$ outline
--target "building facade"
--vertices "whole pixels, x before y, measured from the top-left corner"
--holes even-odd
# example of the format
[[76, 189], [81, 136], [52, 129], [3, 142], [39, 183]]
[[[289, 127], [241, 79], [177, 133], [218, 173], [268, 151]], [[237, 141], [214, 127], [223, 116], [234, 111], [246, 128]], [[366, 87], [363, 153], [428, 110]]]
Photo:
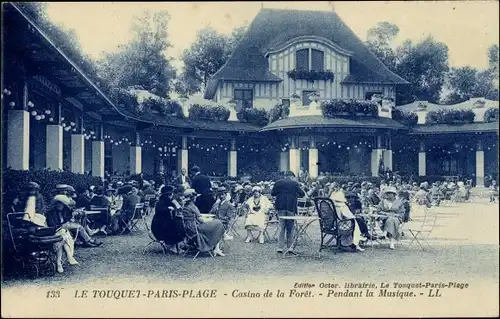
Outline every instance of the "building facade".
[[[204, 94], [205, 98], [230, 109], [232, 115], [249, 108], [270, 110], [277, 104], [289, 107], [289, 114], [263, 127], [241, 122], [232, 116], [228, 122], [195, 121], [188, 118], [175, 118], [154, 113], [138, 115], [112, 100], [63, 52], [17, 4], [8, 3], [4, 7], [2, 60], [3, 159], [4, 167], [19, 170], [48, 168], [104, 176], [105, 171], [111, 174], [127, 175], [141, 173], [175, 173], [196, 164], [209, 174], [235, 177], [252, 171], [256, 167], [270, 167], [277, 171], [305, 169], [312, 178], [325, 171], [345, 175], [377, 176], [381, 167], [419, 175], [474, 175], [479, 186], [483, 184], [485, 174], [497, 174], [498, 121], [488, 122], [484, 120], [485, 110], [498, 108], [498, 101], [484, 107], [470, 106], [477, 114], [473, 123], [462, 125], [429, 124], [425, 122], [426, 115], [418, 103], [402, 107], [406, 112], [416, 112], [420, 120], [416, 126], [411, 127], [392, 119], [397, 88], [408, 84], [405, 80], [388, 70], [334, 12], [323, 12], [262, 9], [226, 64], [210, 79]], [[378, 105], [370, 116], [360, 113], [355, 116], [324, 116], [321, 104], [331, 101], [370, 101]], [[433, 105], [429, 105], [425, 111], [432, 112]], [[188, 113], [189, 106], [183, 105]]]

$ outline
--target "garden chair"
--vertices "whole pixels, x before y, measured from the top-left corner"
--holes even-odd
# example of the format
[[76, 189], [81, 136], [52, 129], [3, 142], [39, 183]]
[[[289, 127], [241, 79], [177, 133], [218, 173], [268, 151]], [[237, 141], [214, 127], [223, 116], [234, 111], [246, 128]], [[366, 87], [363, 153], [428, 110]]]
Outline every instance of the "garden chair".
[[436, 222], [438, 218], [438, 210], [434, 208], [427, 208], [426, 206], [424, 216], [418, 219], [413, 219], [411, 223], [408, 224], [407, 229], [411, 236], [412, 237], [409, 246], [410, 246], [415, 242], [419, 245], [421, 249], [425, 249], [425, 246], [432, 248], [429, 243], [429, 239], [436, 225]]
[[56, 270], [54, 243], [55, 244], [62, 241], [62, 237], [58, 235], [54, 235], [55, 229], [47, 227], [40, 227], [42, 231], [49, 230], [50, 235], [43, 234], [37, 235], [37, 231], [32, 233], [23, 227], [23, 222], [24, 212], [7, 213], [7, 222], [10, 242], [12, 251], [8, 255], [12, 257], [16, 263], [21, 265], [18, 269], [26, 270], [33, 278], [37, 277], [41, 274], [45, 274], [51, 276], [55, 274]]
[[340, 246], [340, 242], [338, 234], [338, 216], [333, 202], [330, 198], [324, 197], [317, 197], [313, 200], [320, 219], [320, 226], [321, 236], [320, 251], [325, 248], [329, 247], [329, 245], [335, 238], [337, 246]]
[[305, 198], [299, 198], [297, 201], [297, 214], [303, 216], [310, 216], [313, 214], [314, 210], [314, 206], [311, 206], [307, 207], [307, 199]]
[[[274, 208], [269, 211], [269, 213], [267, 218], [266, 225], [264, 231], [264, 236], [267, 241], [275, 240], [279, 229], [279, 221], [278, 219], [276, 210]], [[271, 237], [268, 231], [270, 225], [274, 225], [275, 229], [273, 234]]]
[[123, 227], [123, 229], [120, 235], [124, 233], [124, 232], [128, 230], [131, 234], [135, 229], [135, 231], [139, 231], [139, 229], [137, 225], [140, 220], [142, 220], [146, 226], [146, 230], [149, 231], [149, 226], [147, 225], [143, 211], [144, 211], [144, 203], [140, 203], [135, 205], [135, 208], [132, 216], [130, 220], [127, 222], [122, 218], [120, 218], [120, 221]]

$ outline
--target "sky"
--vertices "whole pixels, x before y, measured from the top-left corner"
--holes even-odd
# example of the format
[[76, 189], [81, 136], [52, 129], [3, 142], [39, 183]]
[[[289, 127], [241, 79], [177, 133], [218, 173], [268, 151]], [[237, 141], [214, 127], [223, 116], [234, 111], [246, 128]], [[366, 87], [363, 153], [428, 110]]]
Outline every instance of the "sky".
[[118, 45], [128, 41], [129, 26], [134, 16], [145, 10], [167, 10], [171, 17], [169, 24], [169, 40], [173, 46], [166, 54], [176, 59], [174, 66], [181, 67], [180, 57], [183, 51], [195, 40], [197, 31], [207, 26], [211, 26], [221, 33], [229, 34], [234, 28], [249, 24], [257, 14], [261, 7], [306, 10], [335, 10], [344, 21], [362, 40], [366, 40], [367, 30], [383, 20], [396, 24], [400, 29], [394, 44], [402, 43], [406, 39], [418, 41], [430, 34], [449, 47], [449, 66], [461, 66], [468, 65], [479, 68], [487, 68], [487, 51], [488, 47], [499, 42], [499, 1], [467, 1], [377, 2], [328, 2], [164, 2], [72, 2], [52, 2], [48, 4], [48, 14], [53, 21], [75, 29], [84, 51], [97, 59], [102, 53], [115, 51]]

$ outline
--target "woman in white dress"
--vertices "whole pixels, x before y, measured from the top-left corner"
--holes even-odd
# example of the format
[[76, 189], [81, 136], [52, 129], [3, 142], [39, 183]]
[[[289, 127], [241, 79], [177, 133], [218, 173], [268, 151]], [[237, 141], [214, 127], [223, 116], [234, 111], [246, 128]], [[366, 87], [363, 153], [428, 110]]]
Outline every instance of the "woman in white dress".
[[258, 231], [259, 233], [258, 240], [259, 238], [259, 243], [264, 244], [264, 230], [265, 230], [267, 214], [272, 207], [272, 203], [270, 201], [267, 197], [262, 195], [262, 190], [260, 186], [256, 186], [252, 188], [253, 196], [248, 199], [245, 203], [247, 207], [247, 214], [245, 222], [245, 227], [247, 231], [247, 235], [245, 243], [249, 243], [253, 238], [252, 231]]
[[354, 215], [350, 210], [346, 203], [347, 203], [343, 190], [339, 188], [335, 188], [330, 197], [334, 203], [339, 219], [344, 220], [351, 220], [355, 223], [354, 230], [352, 236], [352, 240], [347, 242], [343, 241], [343, 246], [354, 246], [356, 251], [363, 251], [365, 250], [358, 245], [362, 239], [362, 235], [358, 224]]

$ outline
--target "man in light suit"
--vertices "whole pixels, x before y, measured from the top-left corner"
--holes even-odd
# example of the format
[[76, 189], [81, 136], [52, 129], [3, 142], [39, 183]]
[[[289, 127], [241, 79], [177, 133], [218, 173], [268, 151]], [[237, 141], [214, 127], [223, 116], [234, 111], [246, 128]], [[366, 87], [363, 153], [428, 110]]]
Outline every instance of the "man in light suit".
[[175, 184], [179, 186], [183, 186], [187, 189], [188, 187], [189, 189], [191, 184], [191, 180], [189, 177], [185, 168], [182, 168], [181, 170], [181, 174], [176, 178], [175, 183]]

